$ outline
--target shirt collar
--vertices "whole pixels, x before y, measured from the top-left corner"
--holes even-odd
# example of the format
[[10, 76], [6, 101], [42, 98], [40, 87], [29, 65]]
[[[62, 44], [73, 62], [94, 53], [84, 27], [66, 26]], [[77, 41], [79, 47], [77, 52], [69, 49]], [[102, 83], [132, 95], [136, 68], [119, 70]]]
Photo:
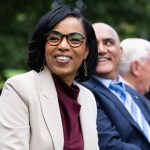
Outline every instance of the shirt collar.
[[[119, 75], [117, 75], [116, 79], [113, 80], [111, 79], [102, 78], [98, 76], [93, 76], [106, 87], [109, 88], [109, 86], [112, 81], [115, 82], [123, 82], [124, 84], [122, 77]], [[123, 87], [124, 89], [124, 85], [123, 83]]]
[[97, 82], [101, 82], [104, 86], [108, 88], [112, 80], [110, 79], [102, 78], [98, 76], [93, 76], [99, 81]]

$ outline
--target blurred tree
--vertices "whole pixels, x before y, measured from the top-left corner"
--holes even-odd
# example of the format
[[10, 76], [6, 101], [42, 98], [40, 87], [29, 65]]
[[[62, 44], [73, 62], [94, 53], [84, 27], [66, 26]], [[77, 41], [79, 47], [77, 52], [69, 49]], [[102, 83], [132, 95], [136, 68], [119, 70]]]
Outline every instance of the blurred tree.
[[25, 0], [21, 2], [22, 1], [12, 0], [4, 0], [6, 1], [1, 0], [0, 3], [0, 23], [1, 21], [0, 28], [0, 81], [5, 80], [6, 80], [5, 70], [9, 68], [20, 69], [27, 69], [26, 64], [25, 66], [26, 55], [26, 51], [28, 43], [30, 37], [35, 24], [41, 15], [45, 13], [49, 8], [50, 10], [51, 3], [47, 0], [41, 2], [39, 0], [35, 2], [33, 1]]
[[31, 34], [35, 25], [41, 16], [45, 13], [50, 9], [54, 8], [61, 4], [66, 4], [70, 5], [74, 7], [93, 23], [96, 22], [104, 22], [109, 24], [117, 30], [119, 34], [121, 39], [128, 37], [141, 37], [146, 39], [150, 39], [150, 30], [149, 26], [150, 18], [150, 1], [144, 0], [138, 0], [138, 2], [135, 0], [125, 0], [127, 1], [119, 0], [76, 0], [35, 0], [37, 1], [29, 0], [20, 1], [16, 0], [0, 0], [0, 82], [5, 81], [7, 77], [5, 73], [7, 69], [22, 69], [29, 70], [25, 64], [26, 57], [27, 55], [26, 51]]

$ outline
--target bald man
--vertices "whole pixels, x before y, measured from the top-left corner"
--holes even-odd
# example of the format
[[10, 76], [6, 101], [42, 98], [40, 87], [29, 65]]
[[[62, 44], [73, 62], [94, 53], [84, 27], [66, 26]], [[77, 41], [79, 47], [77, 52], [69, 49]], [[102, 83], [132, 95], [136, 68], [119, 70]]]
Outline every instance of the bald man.
[[[110, 26], [106, 24], [102, 23], [95, 23], [93, 25], [97, 39], [98, 47], [98, 62], [97, 66], [96, 73], [88, 82], [81, 83], [86, 87], [92, 91], [95, 96], [97, 104], [98, 111], [97, 116], [97, 125], [99, 141], [99, 146], [101, 150], [150, 150], [150, 136], [145, 133], [144, 127], [147, 127], [147, 133], [150, 133], [150, 115], [145, 107], [142, 102], [141, 102], [143, 98], [140, 94], [130, 87], [124, 84], [122, 78], [118, 74], [118, 69], [120, 61], [122, 57], [123, 51], [120, 45], [120, 41], [117, 32]], [[141, 120], [135, 118], [132, 107], [135, 108], [135, 105], [140, 115], [139, 116], [144, 116], [144, 126], [141, 126]], [[114, 87], [119, 86], [119, 89]]]

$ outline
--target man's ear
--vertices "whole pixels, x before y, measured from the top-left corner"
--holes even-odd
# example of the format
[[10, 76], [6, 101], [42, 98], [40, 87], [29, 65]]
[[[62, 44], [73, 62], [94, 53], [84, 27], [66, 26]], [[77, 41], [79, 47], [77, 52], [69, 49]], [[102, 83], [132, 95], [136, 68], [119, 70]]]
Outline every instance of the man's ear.
[[132, 75], [136, 76], [136, 77], [140, 75], [140, 65], [138, 61], [135, 61], [131, 63], [130, 66], [130, 71], [132, 74]]
[[120, 61], [122, 59], [124, 51], [122, 47], [120, 45]]

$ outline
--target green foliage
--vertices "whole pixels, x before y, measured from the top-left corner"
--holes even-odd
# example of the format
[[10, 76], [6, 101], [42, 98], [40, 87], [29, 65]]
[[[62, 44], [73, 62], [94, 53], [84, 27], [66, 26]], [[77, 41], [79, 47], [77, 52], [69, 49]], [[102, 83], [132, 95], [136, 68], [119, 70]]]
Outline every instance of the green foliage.
[[29, 70], [25, 64], [27, 57], [27, 53], [28, 43], [33, 30], [40, 17], [48, 11], [49, 9], [54, 8], [59, 5], [64, 3], [72, 6], [79, 10], [91, 23], [98, 22], [104, 22], [109, 24], [116, 29], [120, 36], [121, 40], [127, 37], [141, 37], [146, 39], [150, 39], [150, 30], [149, 26], [150, 18], [150, 1], [146, 0], [138, 0], [138, 2], [135, 0], [125, 0], [127, 1], [119, 0], [60, 0], [35, 0], [37, 1], [29, 0], [20, 1], [16, 0], [1, 0], [0, 3], [0, 89], [7, 78], [21, 72], [15, 72], [9, 76], [6, 73], [8, 69], [18, 70]]
[[[23, 70], [13, 69], [6, 69], [3, 73], [6, 79], [18, 74], [24, 73], [26, 71], [22, 69]], [[2, 89], [3, 85], [5, 81], [6, 80], [0, 80], [0, 89]]]

